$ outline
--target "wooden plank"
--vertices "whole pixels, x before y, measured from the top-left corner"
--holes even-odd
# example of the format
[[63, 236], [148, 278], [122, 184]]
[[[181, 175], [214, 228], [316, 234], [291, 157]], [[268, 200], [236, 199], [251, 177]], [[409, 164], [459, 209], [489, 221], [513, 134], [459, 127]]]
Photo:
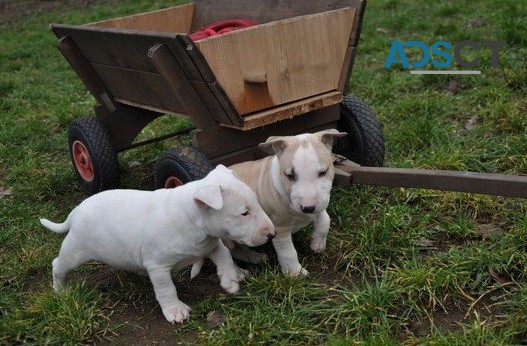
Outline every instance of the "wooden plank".
[[360, 35], [360, 29], [364, 12], [366, 1], [362, 0], [317, 0], [301, 1], [279, 0], [253, 0], [249, 1], [245, 0], [194, 0], [195, 8], [191, 32], [193, 32], [209, 24], [222, 20], [236, 18], [245, 18], [254, 20], [260, 23], [266, 23], [270, 22], [298, 16], [311, 14], [348, 7], [357, 9], [354, 20], [354, 26], [350, 38], [350, 43], [356, 46]]
[[218, 83], [215, 76], [211, 70], [202, 54], [191, 39], [187, 36], [181, 35], [177, 39], [181, 47], [185, 47], [185, 51], [188, 55], [199, 72], [203, 81], [205, 82], [208, 88], [203, 87], [198, 91], [218, 123], [222, 123], [237, 126], [241, 126], [243, 121], [234, 108], [228, 97], [221, 87]]
[[178, 40], [181, 44], [186, 46], [186, 50], [205, 82], [207, 83], [211, 93], [223, 111], [222, 117], [224, 116], [228, 118], [228, 120], [217, 121], [218, 123], [231, 124], [238, 127], [242, 125], [243, 121], [239, 114], [237, 112], [227, 95], [223, 89], [217, 81], [215, 76], [201, 52], [190, 38], [182, 35], [183, 36], [178, 36]]
[[194, 10], [194, 4], [187, 4], [149, 12], [91, 23], [87, 24], [88, 26], [125, 29], [152, 31], [179, 33], [189, 33], [191, 26]]
[[148, 55], [155, 67], [164, 78], [175, 94], [183, 101], [183, 105], [193, 121], [198, 128], [205, 128], [217, 126], [214, 119], [202, 101], [198, 93], [192, 87], [189, 81], [186, 77], [183, 71], [176, 62], [174, 57], [168, 48], [163, 44], [157, 44], [149, 50]]
[[126, 30], [111, 28], [105, 28], [86, 26], [78, 26], [59, 24], [52, 24], [52, 29], [57, 37], [70, 36], [75, 43], [81, 53], [88, 62], [101, 65], [105, 65], [133, 70], [156, 73], [158, 72], [147, 56], [149, 49], [157, 43], [163, 43], [171, 52], [176, 58], [177, 63], [183, 70], [187, 79], [202, 80], [201, 76], [183, 47], [177, 41], [177, 34], [154, 32]]
[[328, 106], [328, 107], [307, 113], [298, 118], [284, 120], [280, 122], [257, 128], [247, 131], [242, 131], [237, 129], [219, 126], [214, 128], [193, 131], [192, 136], [193, 145], [200, 150], [211, 159], [253, 146], [265, 141], [270, 135], [292, 135], [302, 133], [314, 128], [335, 128], [337, 122], [340, 117], [340, 110], [339, 105]]
[[[219, 83], [216, 81], [212, 83], [208, 83], [210, 89], [213, 94], [216, 98], [219, 103], [227, 116], [230, 120], [230, 122], [233, 126], [240, 127], [243, 123], [243, 119], [238, 113], [232, 104], [230, 100], [225, 92]], [[224, 124], [228, 124], [228, 122], [220, 122]]]
[[100, 77], [101, 80], [116, 99], [124, 100], [129, 104], [133, 103], [143, 105], [148, 105], [153, 108], [167, 110], [173, 113], [184, 113], [186, 110], [179, 98], [175, 96], [173, 91], [164, 78], [158, 73], [138, 71], [97, 64], [92, 64], [93, 68]]
[[231, 126], [241, 126], [243, 120], [238, 116], [235, 120], [227, 115], [221, 105], [212, 93], [209, 84], [201, 81], [190, 80], [191, 84], [212, 116], [218, 124], [221, 123], [229, 124]]
[[345, 59], [349, 36], [352, 27], [355, 9], [343, 8], [345, 9], [298, 17], [261, 25], [198, 41], [196, 43], [223, 89], [239, 114], [243, 115], [337, 89]]
[[[336, 167], [342, 171], [350, 175], [348, 183], [353, 184], [378, 185], [400, 187], [433, 189], [440, 190], [514, 197], [527, 198], [527, 176], [452, 171], [438, 170], [411, 169], [395, 168], [373, 167], [366, 167], [355, 165], [338, 164]], [[337, 181], [343, 182], [343, 178]]]
[[[241, 129], [245, 131], [284, 120], [293, 118], [309, 112], [333, 105], [338, 104], [342, 101], [343, 97], [340, 92], [330, 92], [324, 94], [311, 97], [284, 105], [262, 111], [245, 117]], [[228, 125], [221, 124], [225, 126], [230, 126]]]
[[178, 116], [189, 119], [191, 118], [188, 115], [183, 112], [175, 112], [170, 110], [157, 107], [148, 104], [144, 104], [132, 101], [125, 99], [115, 98], [116, 101], [122, 104], [142, 109], [151, 111], [162, 114], [166, 114]]
[[57, 47], [76, 73], [99, 104], [106, 106], [111, 113], [116, 107], [113, 101], [113, 97], [99, 78], [97, 74], [86, 60], [73, 41], [68, 35], [58, 40]]
[[[212, 158], [211, 161], [215, 164], [223, 164], [227, 166], [237, 163], [250, 160], [256, 160], [272, 154], [271, 152], [263, 150], [257, 144], [253, 145], [253, 146], [232, 152], [227, 154]], [[312, 133], [336, 127], [336, 123], [329, 123], [323, 125], [304, 129], [301, 133], [305, 133], [309, 132]], [[262, 143], [265, 139], [261, 141]]]
[[345, 59], [348, 63], [343, 64], [341, 73], [339, 79], [337, 90], [344, 94], [346, 93], [351, 75], [354, 61], [357, 49], [357, 47], [352, 46], [348, 46], [346, 53]]
[[185, 35], [182, 35], [177, 38], [181, 45], [184, 46], [186, 51], [194, 63], [194, 64], [200, 73], [204, 81], [208, 83], [212, 83], [216, 81], [216, 77], [210, 68], [201, 52], [199, 50], [195, 45], [194, 41], [190, 37]]

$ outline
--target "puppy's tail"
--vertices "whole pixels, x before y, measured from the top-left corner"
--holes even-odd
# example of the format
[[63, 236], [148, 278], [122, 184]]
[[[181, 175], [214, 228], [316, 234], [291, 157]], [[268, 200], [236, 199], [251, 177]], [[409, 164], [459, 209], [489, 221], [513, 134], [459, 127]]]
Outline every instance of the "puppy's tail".
[[66, 233], [70, 230], [71, 217], [73, 213], [70, 213], [67, 218], [65, 222], [61, 223], [55, 223], [48, 220], [44, 218], [40, 218], [40, 223], [45, 227], [54, 232], [59, 233]]

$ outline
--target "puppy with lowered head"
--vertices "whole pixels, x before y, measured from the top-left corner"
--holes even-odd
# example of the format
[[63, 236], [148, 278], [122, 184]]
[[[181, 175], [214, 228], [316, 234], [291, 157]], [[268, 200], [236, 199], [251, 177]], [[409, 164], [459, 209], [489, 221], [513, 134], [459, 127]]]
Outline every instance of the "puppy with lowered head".
[[[311, 134], [307, 133], [294, 136], [270, 137], [260, 147], [272, 147], [275, 155], [264, 158], [260, 160], [244, 162], [229, 167], [246, 183], [255, 191], [261, 206], [273, 222], [276, 230], [276, 235], [273, 242], [282, 271], [289, 276], [307, 275], [308, 271], [299, 264], [297, 252], [292, 241], [292, 234], [314, 221], [314, 229], [310, 245], [311, 249], [318, 253], [325, 250], [327, 236], [330, 224], [330, 217], [326, 211], [330, 198], [330, 193], [334, 177], [334, 169], [332, 153], [333, 139], [347, 134], [332, 129]], [[259, 262], [266, 259], [265, 255], [256, 252], [242, 245], [230, 243], [228, 245], [235, 258], [252, 262]]]
[[226, 167], [219, 165], [204, 178], [173, 189], [161, 189], [154, 191], [122, 190], [110, 190], [99, 193], [85, 200], [71, 212], [64, 223], [58, 224], [41, 218], [42, 225], [57, 233], [68, 233], [62, 244], [58, 257], [52, 261], [53, 286], [56, 291], [64, 284], [67, 274], [78, 266], [91, 260], [101, 261], [114, 267], [148, 274], [165, 318], [170, 322], [182, 322], [188, 318], [190, 308], [178, 299], [176, 289], [171, 277], [171, 270], [180, 270], [193, 264], [202, 262], [204, 257], [210, 258], [216, 266], [221, 286], [230, 293], [239, 291], [239, 281], [243, 279], [243, 273], [235, 266], [230, 253], [219, 238], [225, 238], [250, 246], [260, 246], [275, 236], [274, 226], [257, 201], [255, 193]]

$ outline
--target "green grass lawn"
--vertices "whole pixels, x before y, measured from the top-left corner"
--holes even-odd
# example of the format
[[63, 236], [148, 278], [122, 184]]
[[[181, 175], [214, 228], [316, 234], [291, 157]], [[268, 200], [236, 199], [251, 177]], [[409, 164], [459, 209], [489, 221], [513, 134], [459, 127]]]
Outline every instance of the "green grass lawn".
[[[190, 321], [182, 325], [171, 326], [163, 318], [147, 278], [110, 269], [100, 264], [87, 264], [71, 275], [69, 287], [58, 295], [51, 291], [51, 261], [57, 255], [63, 236], [46, 231], [37, 221], [41, 215], [59, 222], [85, 197], [77, 184], [68, 158], [66, 131], [72, 119], [93, 113], [94, 100], [54, 45], [56, 40], [48, 26], [52, 22], [78, 24], [170, 6], [178, 1], [70, 1], [65, 8], [56, 2], [25, 1], [2, 4], [8, 16], [0, 16], [0, 189], [0, 343], [68, 344], [95, 343], [149, 344], [155, 342], [217, 344], [308, 344], [503, 345], [527, 343], [527, 205], [526, 200], [427, 190], [360, 186], [334, 187], [330, 207], [332, 223], [327, 252], [316, 256], [309, 251], [308, 232], [298, 232], [295, 239], [302, 263], [312, 274], [308, 279], [291, 279], [281, 275], [275, 259], [264, 267], [250, 267], [252, 276], [234, 297], [222, 292], [211, 267], [190, 282], [187, 271], [175, 278], [180, 297], [193, 308]], [[449, 1], [371, 0], [368, 5], [349, 89], [375, 109], [384, 126], [387, 166], [527, 174], [527, 3], [515, 0]], [[490, 48], [469, 52], [469, 57], [481, 56], [481, 75], [461, 76], [414, 76], [400, 67], [383, 68], [392, 40], [421, 40], [430, 45], [436, 41], [505, 40], [508, 45], [499, 51], [499, 68], [491, 68]], [[170, 140], [120, 154], [124, 187], [150, 189], [153, 185], [153, 167], [159, 154], [179, 142]], [[228, 319], [221, 328], [210, 328], [206, 314], [215, 310]], [[162, 118], [140, 136], [147, 137], [172, 125], [173, 121]], [[411, 59], [420, 57], [414, 52], [409, 52]]]

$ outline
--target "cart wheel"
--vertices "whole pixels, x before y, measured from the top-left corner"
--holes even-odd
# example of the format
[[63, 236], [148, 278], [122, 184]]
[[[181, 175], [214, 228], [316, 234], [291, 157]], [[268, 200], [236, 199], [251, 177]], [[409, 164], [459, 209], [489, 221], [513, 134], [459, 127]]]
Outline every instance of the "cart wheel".
[[384, 141], [381, 126], [374, 111], [363, 101], [352, 94], [346, 94], [340, 105], [340, 118], [337, 124], [337, 130], [347, 132], [347, 136], [339, 138], [333, 151], [363, 166], [374, 166], [379, 167], [383, 165], [384, 157]]
[[120, 182], [120, 173], [117, 155], [113, 141], [106, 129], [99, 119], [95, 117], [84, 117], [74, 120], [70, 125], [68, 133], [70, 156], [76, 174], [86, 194], [91, 195], [101, 191], [118, 187]]
[[191, 146], [170, 149], [161, 155], [156, 165], [155, 172], [155, 185], [156, 189], [163, 188], [171, 188], [179, 186], [194, 180], [203, 178], [213, 169], [213, 165], [203, 153]]

